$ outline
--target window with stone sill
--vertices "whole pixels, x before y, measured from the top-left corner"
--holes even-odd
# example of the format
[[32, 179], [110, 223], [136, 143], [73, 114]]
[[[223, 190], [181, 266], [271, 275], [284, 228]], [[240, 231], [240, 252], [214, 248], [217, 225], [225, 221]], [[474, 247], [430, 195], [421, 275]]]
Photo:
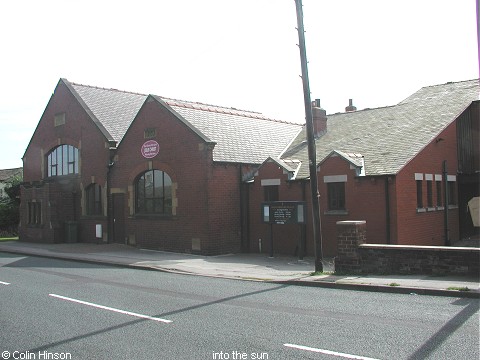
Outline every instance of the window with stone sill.
[[172, 193], [172, 181], [170, 177], [167, 173], [160, 170], [149, 170], [139, 175], [135, 183], [135, 206], [136, 214], [155, 215], [172, 215], [172, 206], [173, 202]]
[[327, 183], [328, 201], [328, 213], [335, 212], [346, 212], [345, 203], [345, 182], [333, 182]]

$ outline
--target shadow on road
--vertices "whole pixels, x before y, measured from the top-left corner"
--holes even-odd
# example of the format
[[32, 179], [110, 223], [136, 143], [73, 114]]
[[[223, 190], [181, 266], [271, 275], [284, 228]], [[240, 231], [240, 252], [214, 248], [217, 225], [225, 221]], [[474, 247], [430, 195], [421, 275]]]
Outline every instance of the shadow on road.
[[480, 309], [480, 301], [473, 299], [459, 299], [451, 304], [460, 306], [467, 305], [460, 312], [451, 319], [431, 337], [413, 354], [408, 359], [410, 360], [423, 359], [427, 358], [439, 347], [458, 329], [471, 317]]
[[[75, 341], [84, 339], [89, 337], [116, 330], [151, 320], [145, 319], [138, 319], [102, 329], [70, 338], [51, 343], [29, 350], [18, 352], [21, 354], [36, 353], [67, 344]], [[230, 301], [263, 293], [279, 290], [287, 287], [290, 285], [281, 285], [275, 287], [236, 295], [211, 301], [204, 303], [156, 315], [152, 315], [155, 317], [163, 318], [168, 316], [209, 306]]]

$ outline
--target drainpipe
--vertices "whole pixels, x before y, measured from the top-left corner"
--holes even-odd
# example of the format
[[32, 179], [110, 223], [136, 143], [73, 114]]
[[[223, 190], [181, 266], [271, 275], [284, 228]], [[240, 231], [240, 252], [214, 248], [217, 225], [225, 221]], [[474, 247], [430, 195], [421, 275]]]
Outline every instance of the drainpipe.
[[245, 232], [246, 236], [246, 242], [245, 249], [246, 247], [246, 252], [249, 253], [250, 229], [250, 210], [249, 212], [250, 203], [249, 198], [250, 200], [250, 184], [246, 184], [246, 202], [245, 206], [246, 210], [246, 228]]
[[239, 193], [240, 199], [239, 203], [240, 209], [240, 234], [241, 246], [241, 250], [243, 253], [245, 249], [244, 232], [244, 193], [243, 189], [242, 172], [242, 164], [239, 164]]
[[[300, 247], [299, 250], [299, 260], [303, 260], [304, 257], [306, 252], [306, 223], [301, 225]], [[303, 179], [301, 182], [302, 192], [302, 200], [306, 202], [306, 183]]]
[[442, 165], [443, 169], [444, 189], [444, 232], [445, 246], [450, 246], [449, 231], [449, 217], [448, 210], [449, 204], [448, 183], [447, 161], [445, 160], [444, 160]]
[[113, 207], [110, 191], [111, 186], [110, 184], [111, 170], [114, 165], [114, 155], [116, 148], [116, 142], [110, 142], [109, 147], [109, 163], [107, 166], [106, 179], [106, 183], [107, 219], [107, 243], [113, 243], [115, 238], [114, 235], [113, 212]]
[[387, 244], [391, 244], [391, 237], [390, 232], [391, 222], [390, 205], [389, 184], [389, 178], [387, 175], [385, 178], [385, 196], [386, 216], [386, 242]]

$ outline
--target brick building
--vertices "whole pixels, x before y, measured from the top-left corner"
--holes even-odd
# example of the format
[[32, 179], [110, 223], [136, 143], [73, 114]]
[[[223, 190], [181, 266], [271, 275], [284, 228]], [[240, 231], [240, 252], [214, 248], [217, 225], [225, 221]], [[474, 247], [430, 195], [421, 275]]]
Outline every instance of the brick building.
[[[301, 248], [313, 255], [311, 219], [308, 211], [306, 225], [291, 224], [270, 226], [262, 222], [261, 205], [264, 201], [306, 200], [309, 209], [308, 158], [304, 128], [298, 124], [269, 119], [259, 113], [77, 84], [61, 78], [43, 114], [24, 155], [24, 182], [22, 188], [20, 239], [24, 241], [60, 242], [65, 241], [100, 242], [109, 241], [162, 250], [210, 254], [269, 251], [269, 237], [273, 234], [275, 253], [298, 254]], [[395, 106], [357, 111], [351, 102], [344, 113], [326, 116], [318, 101], [313, 104], [316, 137], [323, 246], [325, 255], [334, 255], [336, 250], [335, 223], [340, 220], [367, 220], [368, 242], [401, 244], [443, 245], [478, 232], [464, 210], [469, 199], [479, 195], [479, 80], [425, 87]]]

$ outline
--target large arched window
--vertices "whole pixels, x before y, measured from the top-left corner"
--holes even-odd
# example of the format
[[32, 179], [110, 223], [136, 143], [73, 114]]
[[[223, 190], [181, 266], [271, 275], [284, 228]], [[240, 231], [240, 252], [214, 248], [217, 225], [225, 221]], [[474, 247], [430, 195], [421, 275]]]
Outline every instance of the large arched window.
[[142, 174], [138, 177], [135, 185], [136, 191], [136, 213], [141, 214], [157, 214], [172, 215], [172, 182], [170, 176], [165, 172], [158, 170], [149, 170]]
[[79, 170], [79, 152], [77, 148], [71, 145], [60, 145], [52, 150], [47, 157], [47, 171], [48, 177], [55, 176], [67, 175], [72, 174], [78, 174]]

